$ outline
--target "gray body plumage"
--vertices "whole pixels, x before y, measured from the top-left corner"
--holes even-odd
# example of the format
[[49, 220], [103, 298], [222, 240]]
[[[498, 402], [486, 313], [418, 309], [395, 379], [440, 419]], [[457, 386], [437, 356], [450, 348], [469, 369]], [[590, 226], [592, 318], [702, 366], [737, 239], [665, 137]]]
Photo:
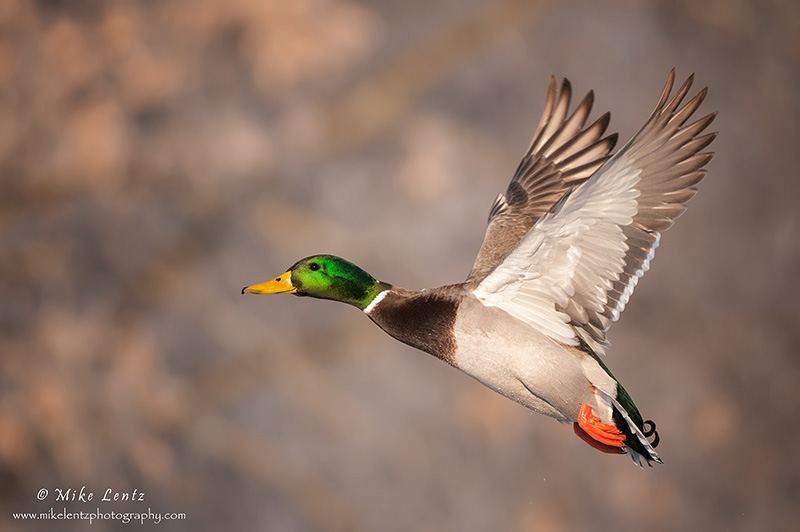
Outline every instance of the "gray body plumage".
[[597, 387], [609, 394], [616, 396], [616, 381], [604, 371], [594, 358], [581, 350], [560, 344], [529, 325], [513, 317], [501, 309], [486, 307], [471, 295], [464, 299], [459, 309], [455, 324], [455, 335], [458, 341], [455, 359], [458, 368], [493, 390], [539, 413], [553, 417], [563, 422], [577, 422], [580, 404], [589, 404], [604, 423], [613, 424], [611, 408], [608, 404], [599, 400], [592, 388]]
[[[414, 292], [392, 287], [375, 307], [365, 312], [375, 323], [397, 339], [440, 358], [495, 391], [537, 412], [565, 422], [576, 422], [581, 403], [590, 405], [604, 423], [613, 423], [610, 405], [599, 398], [591, 389], [599, 388], [612, 397], [616, 396], [616, 382], [591, 355], [579, 349], [561, 344], [498, 308], [488, 307], [466, 291], [464, 285], [454, 285], [418, 292]], [[413, 323], [413, 327], [404, 326], [405, 319]]]

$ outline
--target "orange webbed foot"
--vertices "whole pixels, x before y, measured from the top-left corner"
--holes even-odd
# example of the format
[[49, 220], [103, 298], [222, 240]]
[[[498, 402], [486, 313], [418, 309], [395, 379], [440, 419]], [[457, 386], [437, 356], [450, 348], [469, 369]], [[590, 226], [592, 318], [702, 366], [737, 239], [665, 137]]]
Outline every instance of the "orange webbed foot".
[[608, 454], [625, 454], [625, 450], [621, 447], [611, 446], [601, 443], [587, 433], [575, 422], [573, 425], [574, 433], [587, 444], [598, 451]]
[[[581, 428], [583, 432], [597, 442], [604, 445], [616, 448], [624, 447], [625, 435], [613, 425], [602, 423], [597, 416], [593, 414], [591, 407], [582, 403], [579, 412], [577, 428]], [[582, 435], [576, 431], [576, 434], [582, 437]]]

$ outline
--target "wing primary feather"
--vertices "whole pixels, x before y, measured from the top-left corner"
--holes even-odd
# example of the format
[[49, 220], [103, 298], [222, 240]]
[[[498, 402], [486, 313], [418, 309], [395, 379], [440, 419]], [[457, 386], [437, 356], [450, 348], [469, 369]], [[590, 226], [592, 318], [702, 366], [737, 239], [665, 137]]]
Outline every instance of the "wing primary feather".
[[542, 152], [544, 147], [561, 125], [567, 115], [568, 108], [571, 98], [571, 84], [566, 78], [562, 82], [561, 90], [551, 116], [534, 145], [531, 152]]
[[537, 140], [547, 124], [552, 114], [553, 108], [555, 104], [557, 93], [557, 82], [555, 76], [551, 75], [548, 87], [544, 109], [538, 125], [532, 139], [527, 151], [531, 152]]
[[566, 109], [568, 109], [569, 97], [565, 104], [565, 117], [559, 127], [551, 134], [549, 139], [538, 149], [543, 153], [545, 157], [555, 159], [555, 153], [561, 150], [564, 144], [574, 141], [574, 137], [580, 133], [593, 103], [594, 97], [591, 91], [589, 92], [570, 117], [566, 118]]
[[[666, 103], [672, 90], [674, 84], [675, 76], [675, 69], [673, 68], [670, 72], [665, 86], [652, 114], [656, 114]], [[551, 78], [551, 85], [554, 81]]]
[[[596, 145], [602, 141], [607, 142], [611, 141], [611, 145], [607, 148], [610, 152], [617, 138], [616, 133], [601, 139], [599, 138], [607, 127], [610, 121], [610, 113], [606, 113], [585, 129], [581, 131], [579, 126], [577, 133], [573, 133], [569, 140], [565, 142], [548, 156], [554, 160], [569, 162], [571, 158], [577, 153], [581, 153], [586, 147]], [[585, 123], [585, 117], [581, 124]]]

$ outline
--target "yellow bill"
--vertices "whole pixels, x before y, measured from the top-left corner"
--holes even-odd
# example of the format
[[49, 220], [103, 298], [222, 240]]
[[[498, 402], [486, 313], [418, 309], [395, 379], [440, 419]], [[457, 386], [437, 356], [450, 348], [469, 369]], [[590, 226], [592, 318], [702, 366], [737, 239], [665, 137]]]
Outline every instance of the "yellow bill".
[[242, 293], [264, 294], [293, 293], [298, 290], [291, 284], [291, 271], [290, 271], [270, 281], [250, 286], [243, 288]]

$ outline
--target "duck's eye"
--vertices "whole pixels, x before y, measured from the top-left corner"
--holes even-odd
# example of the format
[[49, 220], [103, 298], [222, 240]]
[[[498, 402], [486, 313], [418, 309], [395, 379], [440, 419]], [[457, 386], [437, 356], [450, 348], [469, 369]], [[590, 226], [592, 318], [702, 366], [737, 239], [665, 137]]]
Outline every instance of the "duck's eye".
[[317, 271], [320, 269], [320, 265], [316, 263], [310, 263], [309, 265], [309, 269], [312, 271]]

